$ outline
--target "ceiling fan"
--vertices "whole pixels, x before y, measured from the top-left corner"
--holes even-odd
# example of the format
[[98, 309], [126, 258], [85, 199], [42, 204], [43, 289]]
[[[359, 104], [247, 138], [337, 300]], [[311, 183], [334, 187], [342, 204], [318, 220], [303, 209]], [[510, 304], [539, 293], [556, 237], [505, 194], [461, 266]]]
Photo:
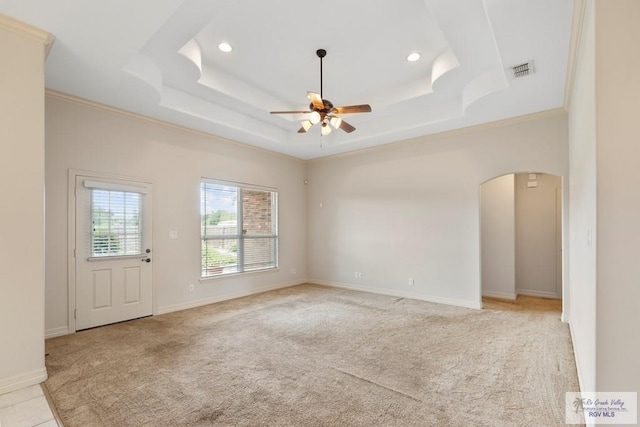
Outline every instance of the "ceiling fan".
[[311, 102], [307, 111], [272, 111], [271, 114], [310, 114], [309, 118], [302, 121], [301, 126], [297, 133], [305, 133], [315, 124], [321, 123], [321, 133], [323, 136], [331, 134], [331, 126], [337, 129], [339, 128], [348, 133], [354, 132], [355, 128], [337, 115], [345, 114], [371, 112], [371, 107], [367, 104], [335, 107], [330, 100], [323, 99], [323, 74], [322, 61], [327, 53], [325, 49], [319, 49], [315, 52], [320, 59], [320, 94], [313, 92], [307, 92], [307, 96]]

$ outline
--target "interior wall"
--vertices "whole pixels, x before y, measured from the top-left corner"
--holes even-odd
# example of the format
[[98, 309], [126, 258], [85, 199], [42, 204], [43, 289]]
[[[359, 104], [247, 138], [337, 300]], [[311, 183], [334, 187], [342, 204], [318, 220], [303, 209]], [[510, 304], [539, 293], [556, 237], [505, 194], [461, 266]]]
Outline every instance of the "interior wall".
[[516, 231], [515, 246], [516, 284], [517, 294], [527, 295], [550, 298], [562, 298], [562, 242], [561, 238], [562, 230], [561, 187], [563, 182], [559, 176], [541, 173], [533, 174], [536, 179], [530, 179], [530, 173], [517, 173], [515, 177], [515, 215]]
[[570, 202], [569, 206], [570, 260], [570, 322], [577, 367], [582, 391], [596, 391], [596, 256], [596, 103], [595, 80], [595, 26], [594, 3], [590, 0], [586, 4], [573, 88], [570, 100], [569, 112]]
[[481, 209], [480, 213], [481, 229], [481, 247], [482, 295], [515, 300], [517, 296], [516, 292], [515, 251], [515, 174], [509, 174], [491, 180], [481, 185]]
[[640, 43], [640, 3], [636, 0], [595, 1], [595, 43], [596, 55], [595, 68], [596, 94], [597, 230], [596, 347], [597, 374], [596, 385], [598, 391], [640, 391], [640, 366], [638, 359], [640, 343], [636, 333], [640, 327], [640, 300], [638, 244], [640, 240], [640, 193], [638, 189], [640, 148], [637, 137], [640, 133], [639, 107], [640, 87], [637, 71], [640, 67], [640, 55], [637, 48]]
[[48, 34], [0, 14], [0, 95], [0, 189], [3, 207], [0, 211], [0, 340], [0, 394], [38, 383], [47, 379], [44, 364], [44, 135], [44, 75], [45, 45]]
[[[46, 98], [46, 196], [48, 201], [46, 211], [46, 325], [48, 337], [66, 333], [68, 329], [68, 203], [68, 178], [70, 169], [119, 175], [153, 183], [153, 243], [154, 313], [161, 313], [195, 306], [258, 291], [304, 282], [307, 276], [306, 263], [306, 166], [303, 161], [173, 127], [91, 106], [50, 93]], [[279, 190], [279, 269], [200, 281], [200, 202], [199, 185], [202, 177], [273, 187]], [[178, 239], [169, 239], [169, 231], [177, 231]], [[189, 284], [195, 284], [195, 292], [189, 292]]]
[[472, 307], [480, 307], [480, 254], [479, 185], [489, 179], [518, 170], [535, 170], [563, 176], [567, 173], [567, 121], [564, 112], [527, 120], [521, 120], [494, 127], [482, 127], [436, 136], [419, 138], [368, 151], [316, 160], [309, 163], [308, 245], [309, 277], [315, 282]]

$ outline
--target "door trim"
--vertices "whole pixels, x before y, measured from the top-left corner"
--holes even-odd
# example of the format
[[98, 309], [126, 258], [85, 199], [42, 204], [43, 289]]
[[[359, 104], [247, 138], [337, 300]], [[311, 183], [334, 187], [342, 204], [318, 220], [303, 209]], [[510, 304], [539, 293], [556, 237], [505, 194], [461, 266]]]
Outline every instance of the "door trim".
[[[67, 228], [68, 232], [67, 241], [67, 257], [68, 263], [67, 267], [68, 283], [68, 333], [76, 333], [76, 321], [75, 317], [76, 303], [76, 259], [75, 255], [76, 233], [76, 181], [78, 176], [84, 176], [96, 179], [115, 180], [121, 180], [139, 182], [153, 187], [153, 182], [148, 179], [137, 177], [108, 173], [76, 169], [68, 169], [68, 204], [67, 211], [68, 215]], [[152, 315], [156, 315], [155, 269], [155, 263], [152, 263], [152, 281], [151, 285], [152, 297]], [[157, 226], [154, 223], [152, 230]], [[152, 213], [153, 211], [153, 201], [152, 203]]]

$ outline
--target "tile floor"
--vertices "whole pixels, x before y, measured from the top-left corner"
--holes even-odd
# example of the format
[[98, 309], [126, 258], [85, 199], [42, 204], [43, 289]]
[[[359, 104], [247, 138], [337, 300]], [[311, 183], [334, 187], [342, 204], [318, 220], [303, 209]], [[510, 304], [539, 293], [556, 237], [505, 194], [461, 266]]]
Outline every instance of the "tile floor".
[[60, 427], [57, 422], [40, 385], [34, 385], [16, 391], [0, 395], [0, 427]]

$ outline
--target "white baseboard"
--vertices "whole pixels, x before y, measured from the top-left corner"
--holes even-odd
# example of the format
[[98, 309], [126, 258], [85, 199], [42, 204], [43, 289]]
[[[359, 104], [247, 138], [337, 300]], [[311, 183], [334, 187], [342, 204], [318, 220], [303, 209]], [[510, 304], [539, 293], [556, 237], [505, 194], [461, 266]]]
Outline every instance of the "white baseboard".
[[[583, 370], [582, 370], [580, 357], [575, 345], [575, 338], [573, 328], [569, 321], [569, 327], [574, 358], [576, 365], [577, 376], [578, 378], [579, 390], [567, 390], [572, 391], [588, 392], [590, 390], [585, 390], [583, 378]], [[595, 421], [591, 420], [586, 420], [586, 427], [595, 427]]]
[[46, 368], [42, 367], [43, 368], [4, 379], [0, 379], [0, 395], [21, 389], [26, 387], [44, 382], [48, 379]]
[[486, 291], [482, 290], [482, 296], [485, 297], [495, 298], [509, 300], [515, 301], [517, 298], [517, 294], [513, 293], [500, 292], [490, 291]]
[[300, 281], [290, 282], [260, 287], [249, 291], [244, 291], [235, 293], [225, 294], [213, 297], [196, 300], [183, 303], [170, 305], [157, 308], [155, 315], [159, 315], [198, 307], [224, 301], [243, 297], [275, 290], [300, 285], [308, 282], [305, 280]]
[[417, 300], [455, 306], [474, 309], [482, 309], [481, 301], [473, 301], [454, 299], [404, 291], [396, 290], [374, 288], [349, 284], [323, 281], [324, 280], [309, 279], [309, 283], [332, 287], [357, 291], [397, 297]]
[[517, 294], [519, 295], [523, 295], [537, 297], [553, 299], [562, 299], [554, 292], [548, 292], [532, 290], [527, 290], [517, 289]]
[[580, 360], [575, 344], [575, 337], [572, 325], [569, 323], [569, 328], [570, 332], [572, 348], [575, 360], [579, 386], [580, 390], [568, 390], [571, 391], [585, 391], [582, 372]]
[[68, 326], [64, 326], [62, 327], [53, 328], [45, 330], [45, 339], [47, 339], [65, 335], [69, 334], [69, 330]]

